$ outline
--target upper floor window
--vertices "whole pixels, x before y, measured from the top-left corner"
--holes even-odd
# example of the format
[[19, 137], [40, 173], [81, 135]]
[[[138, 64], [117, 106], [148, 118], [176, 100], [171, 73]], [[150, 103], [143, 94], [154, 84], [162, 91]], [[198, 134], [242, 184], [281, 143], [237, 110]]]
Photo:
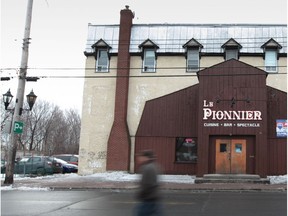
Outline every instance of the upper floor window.
[[242, 47], [237, 41], [232, 38], [230, 39], [225, 43], [221, 46], [224, 50], [225, 56], [224, 55], [225, 60], [235, 59], [238, 60], [239, 58], [239, 52]]
[[109, 64], [110, 60], [109, 55], [109, 50], [112, 48], [102, 39], [101, 39], [95, 43], [92, 47], [95, 51], [96, 67], [96, 72], [108, 72], [109, 70]]
[[225, 52], [225, 60], [234, 59], [238, 60], [238, 49], [226, 49]]
[[153, 49], [145, 49], [144, 52], [143, 64], [142, 68], [143, 72], [155, 72], [156, 70], [156, 59], [155, 50]]
[[156, 51], [159, 47], [149, 39], [148, 39], [143, 42], [143, 43], [139, 45], [139, 47], [142, 51], [142, 72], [156, 72], [156, 65], [157, 55]]
[[265, 53], [265, 70], [268, 72], [277, 72], [277, 51], [275, 50], [266, 50]]
[[261, 46], [265, 54], [264, 53], [265, 65], [265, 70], [268, 72], [277, 72], [278, 70], [278, 57], [279, 49], [280, 49], [283, 47], [272, 38], [269, 40]]
[[199, 71], [200, 67], [200, 52], [203, 47], [198, 41], [193, 38], [190, 40], [185, 44], [183, 46], [186, 50], [186, 71], [188, 72]]
[[199, 54], [199, 49], [192, 49], [192, 48], [187, 50], [187, 71], [198, 71], [199, 69], [199, 62], [200, 64], [199, 59], [200, 61]]
[[99, 49], [97, 53], [96, 67], [96, 71], [99, 72], [108, 72], [109, 66], [109, 61], [108, 54], [107, 50], [103, 49]]

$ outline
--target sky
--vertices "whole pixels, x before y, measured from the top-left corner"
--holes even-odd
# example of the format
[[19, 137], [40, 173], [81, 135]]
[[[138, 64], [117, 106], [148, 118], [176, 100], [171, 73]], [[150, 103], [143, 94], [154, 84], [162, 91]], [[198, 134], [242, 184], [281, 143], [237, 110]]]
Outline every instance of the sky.
[[[287, 0], [281, 0], [268, 1], [264, 0], [243, 0], [235, 2], [228, 0], [220, 0], [216, 1], [210, 0], [193, 1], [183, 0], [172, 1], [162, 0], [108, 0], [104, 1], [96, 0], [34, 0], [31, 26], [28, 67], [27, 76], [37, 76], [42, 77], [36, 82], [26, 82], [25, 96], [33, 89], [34, 93], [38, 96], [37, 100], [44, 100], [59, 106], [64, 109], [78, 109], [81, 115], [84, 80], [83, 78], [67, 78], [71, 76], [84, 76], [85, 58], [84, 53], [88, 30], [88, 23], [95, 24], [119, 24], [120, 16], [120, 10], [125, 8], [125, 5], [129, 5], [131, 10], [135, 13], [133, 24], [148, 23], [191, 23], [195, 24], [212, 23], [218, 24], [229, 23], [278, 24], [287, 24]], [[21, 60], [27, 5], [28, 0], [1, 0], [1, 25], [0, 76], [15, 77], [9, 81], [0, 82], [2, 95], [10, 88], [12, 95], [16, 95], [18, 82], [17, 73], [20, 66]], [[44, 78], [48, 76], [53, 78]], [[54, 78], [60, 76], [63, 78]]]

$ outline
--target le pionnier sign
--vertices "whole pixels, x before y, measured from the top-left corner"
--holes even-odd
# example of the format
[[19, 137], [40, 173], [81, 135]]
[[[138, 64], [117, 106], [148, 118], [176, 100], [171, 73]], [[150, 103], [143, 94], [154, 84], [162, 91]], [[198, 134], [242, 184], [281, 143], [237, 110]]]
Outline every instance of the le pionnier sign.
[[[238, 111], [232, 110], [228, 111], [224, 110], [213, 110], [214, 104], [213, 102], [207, 102], [205, 99], [203, 102], [203, 120], [208, 121], [202, 126], [207, 127], [219, 127], [221, 126], [226, 127], [230, 127], [234, 126], [239, 127], [260, 127], [260, 123], [259, 123], [262, 119], [261, 115], [261, 111], [253, 110], [255, 111]], [[238, 122], [236, 123], [228, 123], [216, 122], [219, 121], [230, 121], [228, 120], [232, 121], [236, 120]], [[241, 122], [241, 121], [245, 121], [245, 122]], [[254, 121], [258, 121], [258, 122], [254, 122]]]

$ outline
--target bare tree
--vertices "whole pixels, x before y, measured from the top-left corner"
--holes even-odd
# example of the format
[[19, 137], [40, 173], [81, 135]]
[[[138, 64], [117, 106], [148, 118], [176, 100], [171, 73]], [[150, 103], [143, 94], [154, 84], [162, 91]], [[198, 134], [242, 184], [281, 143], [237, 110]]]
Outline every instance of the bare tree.
[[[21, 150], [30, 152], [32, 151], [44, 155], [48, 155], [64, 153], [78, 154], [80, 134], [81, 120], [80, 116], [76, 110], [63, 111], [57, 106], [45, 101], [37, 100], [34, 106], [32, 111], [28, 112], [23, 112], [22, 116], [22, 120], [24, 124], [24, 129], [23, 133], [19, 136], [18, 145], [18, 150]], [[1, 111], [1, 131], [2, 131], [9, 118], [9, 114], [4, 120], [3, 113]], [[1, 134], [1, 139], [4, 140], [5, 138], [3, 134]]]

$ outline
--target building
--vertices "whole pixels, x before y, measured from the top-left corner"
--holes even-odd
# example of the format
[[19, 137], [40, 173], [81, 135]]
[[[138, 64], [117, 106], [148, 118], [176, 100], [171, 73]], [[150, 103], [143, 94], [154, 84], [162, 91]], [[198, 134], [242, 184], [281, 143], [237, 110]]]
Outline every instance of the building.
[[287, 169], [287, 104], [287, 29], [286, 25], [214, 24], [141, 24], [133, 25], [133, 14], [128, 7], [120, 12], [120, 25], [89, 25], [85, 54], [87, 58], [86, 63], [81, 134], [79, 154], [79, 173], [84, 175], [111, 170], [123, 170], [133, 172], [137, 169], [134, 163], [135, 154], [143, 149], [152, 149], [156, 152], [158, 159], [166, 174], [188, 174], [200, 176], [207, 173], [254, 173], [263, 176], [274, 174], [285, 174]]

